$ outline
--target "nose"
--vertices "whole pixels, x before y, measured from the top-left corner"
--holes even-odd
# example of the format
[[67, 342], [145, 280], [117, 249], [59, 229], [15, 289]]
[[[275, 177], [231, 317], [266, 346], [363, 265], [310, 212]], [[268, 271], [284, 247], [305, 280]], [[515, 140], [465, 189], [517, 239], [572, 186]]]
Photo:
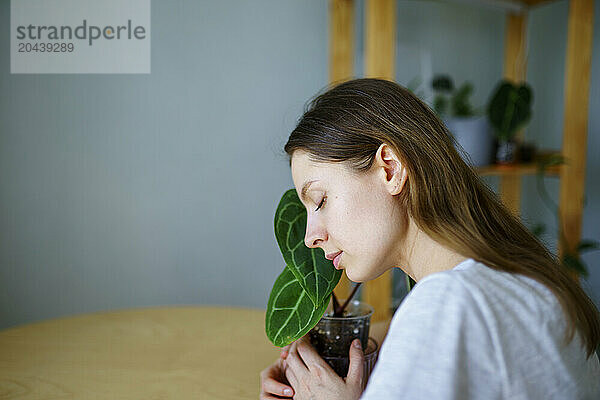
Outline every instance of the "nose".
[[317, 248], [323, 242], [327, 240], [327, 234], [324, 226], [310, 216], [307, 219], [306, 232], [304, 240], [307, 247], [312, 248]]

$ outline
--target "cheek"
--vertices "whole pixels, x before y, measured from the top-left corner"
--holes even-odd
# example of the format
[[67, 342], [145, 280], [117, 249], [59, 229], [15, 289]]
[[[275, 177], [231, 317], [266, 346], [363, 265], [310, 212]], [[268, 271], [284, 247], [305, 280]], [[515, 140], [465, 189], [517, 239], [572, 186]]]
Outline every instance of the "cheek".
[[338, 212], [334, 212], [331, 219], [331, 233], [339, 242], [339, 246], [347, 246], [347, 251], [351, 252], [351, 248], [359, 248], [364, 241], [365, 237], [365, 233], [372, 229], [372, 224], [368, 222], [370, 218], [367, 207], [353, 195], [352, 195], [340, 202], [339, 208], [335, 207]]
[[368, 205], [355, 209], [355, 214], [353, 218], [354, 227], [348, 236], [352, 243], [353, 256], [365, 258], [359, 262], [369, 269], [376, 269], [387, 266], [397, 252], [402, 238], [402, 233], [405, 228], [401, 212], [395, 198], [389, 197], [371, 197]]
[[389, 247], [398, 236], [398, 229], [402, 223], [396, 198], [376, 187], [356, 187], [350, 189], [346, 195], [335, 198], [335, 208], [332, 208], [328, 220], [328, 229], [336, 244], [342, 250], [346, 250], [349, 256], [356, 257], [367, 257], [373, 261], [381, 261], [382, 253], [389, 252]]
[[389, 222], [385, 223], [386, 222], [373, 206], [359, 201], [346, 208], [346, 212], [336, 218], [336, 223], [339, 238], [348, 248], [354, 255], [369, 254], [376, 250], [382, 238], [386, 234], [385, 229]]
[[388, 195], [373, 195], [361, 202], [359, 206], [355, 208], [354, 212], [357, 219], [357, 224], [363, 232], [368, 233], [369, 237], [380, 241], [389, 236], [396, 227], [397, 213], [393, 206], [394, 198]]

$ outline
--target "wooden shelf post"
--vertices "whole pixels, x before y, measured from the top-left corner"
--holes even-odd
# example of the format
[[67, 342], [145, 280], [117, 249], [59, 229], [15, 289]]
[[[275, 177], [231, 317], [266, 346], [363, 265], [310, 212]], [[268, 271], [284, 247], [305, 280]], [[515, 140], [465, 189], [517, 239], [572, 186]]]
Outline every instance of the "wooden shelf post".
[[[365, 77], [385, 79], [395, 81], [395, 47], [396, 25], [396, 0], [366, 0], [365, 9], [366, 18], [365, 23]], [[391, 318], [393, 271], [388, 271], [378, 278], [365, 284], [363, 291], [363, 299], [374, 307], [375, 311], [371, 321], [377, 322]]]
[[[527, 16], [525, 13], [515, 14], [508, 12], [506, 18], [505, 44], [504, 67], [504, 78], [517, 83], [525, 81], [526, 75], [527, 57], [526, 48], [526, 38]], [[521, 175], [502, 175], [500, 181], [500, 192], [503, 203], [516, 215], [520, 214]], [[517, 133], [517, 138], [522, 138], [523, 130]]]
[[562, 151], [566, 161], [560, 175], [559, 213], [561, 224], [561, 230], [566, 242], [567, 249], [563, 249], [563, 244], [559, 239], [559, 252], [561, 256], [565, 250], [574, 251], [580, 239], [583, 213], [588, 115], [589, 87], [592, 46], [592, 39], [594, 4], [593, 0], [569, 0], [569, 7], [565, 86], [565, 108]]
[[330, 0], [329, 6], [330, 10], [329, 14], [330, 18], [329, 33], [329, 55], [330, 59], [329, 66], [329, 81], [332, 83], [340, 83], [354, 77], [354, 23], [355, 7], [354, 0]]
[[[329, 43], [329, 81], [333, 84], [338, 84], [354, 77], [354, 23], [355, 7], [354, 0], [330, 0], [329, 5], [330, 8], [329, 13], [330, 18], [329, 31], [330, 42]], [[345, 273], [344, 273], [334, 292], [339, 299], [346, 299], [350, 293], [350, 282]]]

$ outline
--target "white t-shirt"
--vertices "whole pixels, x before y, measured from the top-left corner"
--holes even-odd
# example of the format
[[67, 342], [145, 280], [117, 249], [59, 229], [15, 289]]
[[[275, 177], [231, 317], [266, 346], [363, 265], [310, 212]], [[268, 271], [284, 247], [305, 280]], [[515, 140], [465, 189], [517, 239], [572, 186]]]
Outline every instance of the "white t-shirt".
[[497, 399], [600, 399], [600, 364], [596, 354], [587, 359], [578, 334], [568, 346], [563, 345], [565, 319], [559, 301], [548, 288], [532, 279], [519, 275], [496, 271], [470, 258], [450, 270], [429, 275], [416, 284], [394, 315], [387, 335], [381, 347], [378, 361], [360, 400], [401, 399], [405, 400], [478, 399], [492, 400]]

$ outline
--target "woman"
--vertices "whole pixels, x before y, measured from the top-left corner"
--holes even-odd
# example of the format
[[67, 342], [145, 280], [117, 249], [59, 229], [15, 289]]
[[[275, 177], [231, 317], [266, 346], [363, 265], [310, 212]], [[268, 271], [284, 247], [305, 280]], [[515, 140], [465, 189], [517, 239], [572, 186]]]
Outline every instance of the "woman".
[[600, 319], [594, 303], [539, 241], [500, 202], [455, 150], [452, 137], [434, 113], [409, 91], [392, 82], [375, 79], [357, 79], [337, 86], [314, 99], [284, 146], [290, 158], [293, 182], [307, 211], [306, 246], [322, 248], [326, 254], [342, 252], [336, 267], [343, 268], [350, 279], [357, 282], [372, 280], [393, 267], [400, 268], [418, 282], [395, 313], [365, 391], [361, 395], [362, 350], [352, 347], [348, 377], [340, 379], [304, 339], [283, 350], [281, 359], [261, 373], [261, 398], [330, 399], [600, 399], [600, 365], [595, 351], [600, 342]]

